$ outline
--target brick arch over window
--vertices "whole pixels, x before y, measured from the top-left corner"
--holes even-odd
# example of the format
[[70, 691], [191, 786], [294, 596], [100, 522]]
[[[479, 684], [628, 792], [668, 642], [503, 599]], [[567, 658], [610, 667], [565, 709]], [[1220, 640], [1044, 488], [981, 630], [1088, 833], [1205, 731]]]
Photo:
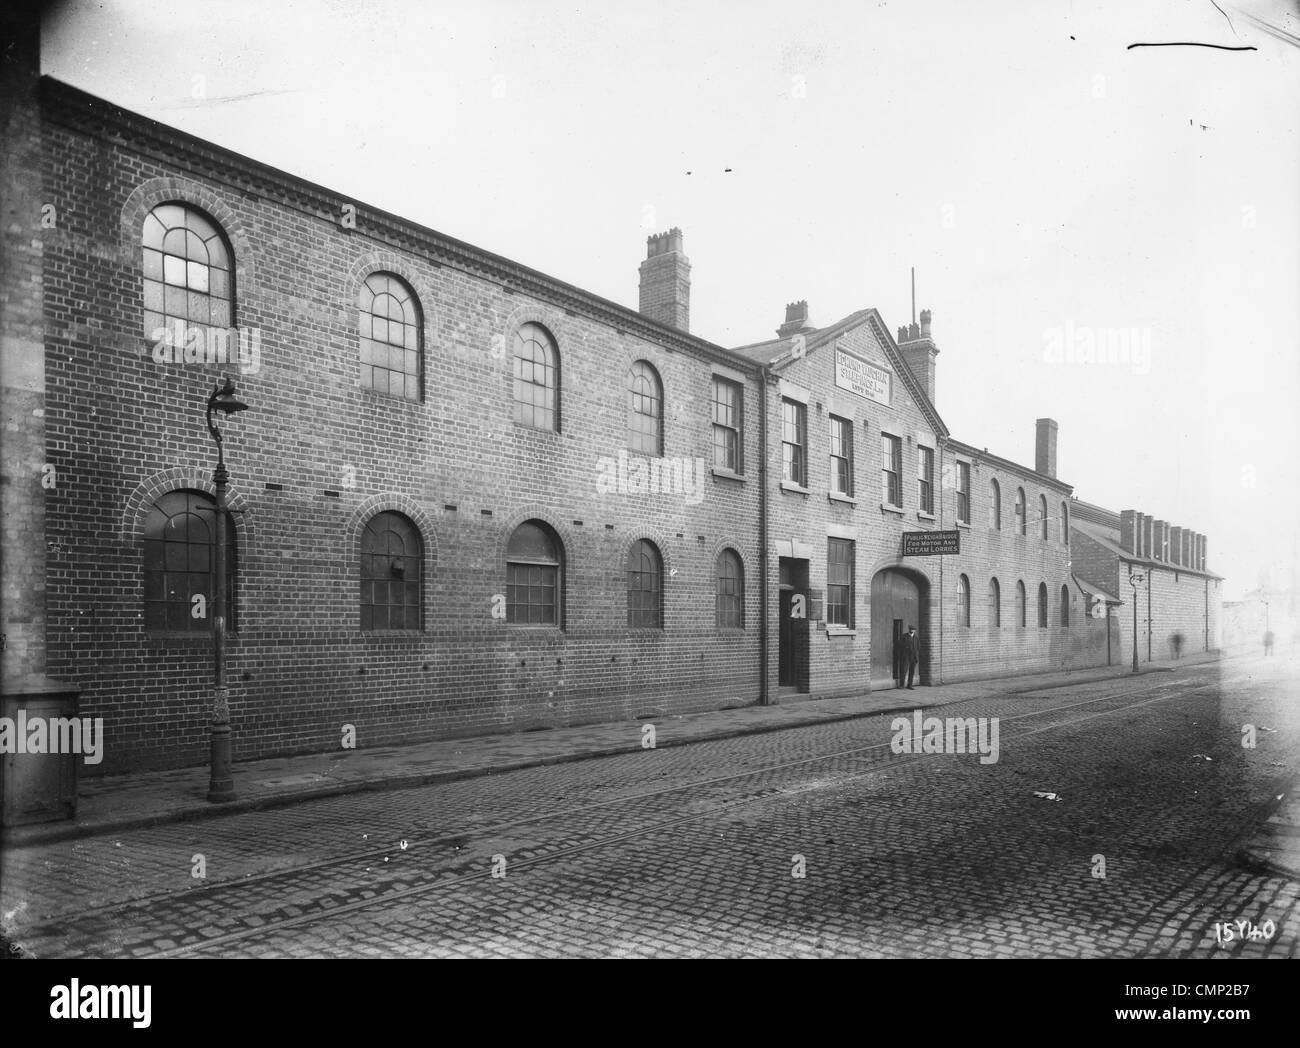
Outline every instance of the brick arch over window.
[[[368, 496], [353, 510], [344, 527], [343, 546], [345, 553], [345, 592], [354, 596], [349, 620], [351, 628], [359, 629], [361, 622], [360, 606], [355, 603], [355, 595], [360, 592], [361, 574], [362, 536], [368, 522], [382, 512], [393, 512], [405, 517], [417, 530], [422, 545], [423, 567], [421, 594], [424, 628], [428, 628], [429, 616], [434, 611], [433, 592], [438, 556], [438, 549], [433, 522], [418, 502], [403, 494], [384, 492]], [[421, 631], [412, 631], [415, 636]]]
[[341, 303], [350, 311], [347, 323], [349, 331], [354, 334], [358, 332], [358, 316], [356, 306], [362, 283], [371, 274], [379, 272], [390, 273], [400, 278], [414, 293], [420, 310], [424, 339], [424, 348], [426, 353], [433, 344], [429, 336], [435, 302], [433, 289], [422, 274], [404, 257], [389, 250], [373, 250], [360, 255], [351, 265], [344, 279], [341, 294]]
[[[559, 516], [550, 510], [539, 507], [532, 507], [515, 512], [502, 520], [496, 542], [495, 569], [496, 577], [504, 580], [506, 574], [507, 550], [512, 536], [519, 525], [533, 519], [546, 524], [552, 529], [562, 545], [562, 552], [566, 571], [571, 566], [575, 548], [575, 536], [571, 527], [564, 524]], [[625, 562], [626, 553], [632, 538], [619, 544], [620, 570]], [[668, 561], [667, 553], [661, 544], [660, 549], [667, 565]], [[645, 537], [656, 538], [652, 533], [647, 532]]]
[[[212, 188], [178, 175], [151, 179], [138, 186], [129, 196], [121, 211], [120, 232], [121, 261], [136, 273], [143, 272], [143, 254], [142, 235], [146, 218], [157, 205], [173, 202], [191, 205], [205, 212], [216, 222], [230, 243], [234, 256], [232, 261], [237, 298], [236, 309], [242, 313], [241, 304], [246, 305], [256, 286], [252, 240], [247, 224]], [[232, 316], [232, 324], [240, 325], [241, 315]]]
[[[168, 492], [185, 489], [198, 491], [215, 498], [215, 486], [212, 481], [211, 471], [195, 467], [175, 467], [154, 473], [139, 483], [129, 494], [121, 516], [120, 535], [122, 545], [127, 552], [142, 550], [148, 516], [157, 499]], [[241, 568], [246, 570], [257, 555], [255, 517], [239, 487], [232, 484], [227, 486], [227, 505], [232, 513], [241, 560]]]

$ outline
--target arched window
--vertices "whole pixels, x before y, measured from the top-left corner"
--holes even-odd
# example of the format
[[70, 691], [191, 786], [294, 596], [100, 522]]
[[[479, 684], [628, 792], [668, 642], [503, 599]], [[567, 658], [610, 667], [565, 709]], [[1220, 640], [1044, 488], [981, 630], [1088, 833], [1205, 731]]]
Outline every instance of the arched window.
[[996, 530], [1001, 530], [1001, 501], [1000, 486], [996, 480], [990, 480], [989, 529]]
[[533, 520], [519, 525], [512, 534], [507, 549], [507, 623], [561, 626], [563, 570], [562, 546], [553, 531], [544, 522]]
[[1025, 492], [1023, 488], [1018, 488], [1015, 509], [1016, 520], [1015, 522], [1017, 534], [1027, 535], [1027, 512]]
[[995, 627], [1000, 627], [1000, 586], [998, 581], [995, 577], [990, 579], [988, 594], [988, 625]]
[[1038, 626], [1045, 629], [1048, 625], [1048, 591], [1045, 583], [1040, 583], [1038, 590]]
[[373, 273], [365, 279], [359, 291], [361, 386], [416, 402], [421, 399], [421, 320], [418, 304], [411, 290], [398, 277], [385, 273]]
[[1023, 581], [1018, 580], [1016, 586], [1016, 624], [1023, 629], [1026, 625], [1026, 590]]
[[[192, 491], [173, 491], [160, 496], [150, 511], [145, 527], [143, 567], [144, 624], [146, 629], [162, 631], [206, 631], [212, 629], [215, 567], [215, 503], [208, 495]], [[227, 513], [226, 600], [226, 622], [228, 631], [236, 628], [235, 580], [237, 576], [236, 543], [234, 522]]]
[[538, 323], [526, 323], [518, 329], [515, 340], [513, 374], [514, 421], [533, 428], [558, 431], [559, 425], [559, 366], [558, 353], [551, 335]]
[[423, 552], [420, 534], [411, 521], [396, 512], [380, 512], [367, 522], [361, 538], [360, 595], [361, 630], [419, 630], [422, 626], [422, 578]]
[[627, 621], [629, 627], [661, 628], [663, 624], [663, 570], [661, 554], [653, 542], [642, 539], [633, 544], [629, 553], [627, 569]]
[[964, 574], [960, 574], [958, 578], [957, 599], [957, 607], [958, 625], [969, 627], [970, 623], [970, 589], [968, 577]]
[[1043, 541], [1049, 540], [1049, 527], [1047, 505], [1046, 497], [1040, 494], [1039, 507], [1040, 536]]
[[628, 427], [628, 446], [632, 450], [656, 457], [662, 456], [662, 427], [663, 395], [662, 384], [655, 369], [646, 361], [638, 360], [632, 365], [629, 388]]
[[1068, 504], [1062, 500], [1060, 507], [1060, 519], [1059, 523], [1060, 531], [1060, 540], [1063, 545], [1069, 545], [1069, 515]]
[[190, 325], [228, 329], [233, 325], [233, 297], [232, 254], [223, 233], [211, 218], [187, 205], [175, 202], [156, 205], [145, 219], [142, 231], [143, 259], [144, 337], [157, 341], [169, 331], [173, 346], [183, 345]]
[[1070, 625], [1070, 593], [1068, 585], [1062, 585], [1061, 589], [1060, 620], [1061, 625], [1067, 627]]
[[716, 564], [716, 624], [718, 628], [744, 628], [744, 582], [743, 565], [738, 554], [733, 549], [724, 549], [718, 556]]

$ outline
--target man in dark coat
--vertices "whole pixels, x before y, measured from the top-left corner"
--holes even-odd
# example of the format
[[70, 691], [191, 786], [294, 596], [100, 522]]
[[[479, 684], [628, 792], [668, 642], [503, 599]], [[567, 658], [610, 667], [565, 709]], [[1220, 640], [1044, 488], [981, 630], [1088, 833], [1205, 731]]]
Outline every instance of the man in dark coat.
[[902, 639], [902, 648], [903, 664], [906, 669], [907, 680], [906, 689], [914, 690], [913, 681], [918, 667], [920, 654], [919, 639], [914, 626], [909, 625], [908, 632]]

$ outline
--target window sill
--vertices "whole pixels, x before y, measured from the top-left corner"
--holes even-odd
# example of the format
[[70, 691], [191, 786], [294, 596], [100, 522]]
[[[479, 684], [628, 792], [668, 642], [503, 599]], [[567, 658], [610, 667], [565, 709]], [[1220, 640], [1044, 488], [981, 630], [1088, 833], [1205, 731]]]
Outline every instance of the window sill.
[[804, 495], [811, 495], [810, 490], [803, 486], [795, 484], [786, 480], [782, 480], [780, 485], [781, 490]]
[[857, 637], [857, 628], [827, 625], [825, 629], [827, 637], [838, 637], [842, 636], [849, 637]]
[[711, 471], [713, 476], [717, 478], [743, 483], [746, 479], [744, 473], [738, 473], [716, 467], [713, 467]]
[[395, 640], [405, 639], [414, 641], [424, 639], [427, 633], [422, 629], [375, 629], [359, 631], [363, 639], [372, 638], [388, 640]]
[[905, 516], [905, 511], [901, 506], [897, 506], [881, 502], [880, 507], [882, 512], [894, 514], [900, 517]]
[[916, 515], [917, 515], [918, 520], [935, 521], [936, 517], [933, 513], [929, 513], [924, 511], [918, 510]]
[[971, 523], [958, 520], [954, 522], [956, 528], [970, 530], [971, 528]]
[[846, 495], [842, 493], [828, 492], [828, 500], [834, 502], [838, 502], [850, 505], [856, 505], [858, 500], [854, 497], [850, 495]]

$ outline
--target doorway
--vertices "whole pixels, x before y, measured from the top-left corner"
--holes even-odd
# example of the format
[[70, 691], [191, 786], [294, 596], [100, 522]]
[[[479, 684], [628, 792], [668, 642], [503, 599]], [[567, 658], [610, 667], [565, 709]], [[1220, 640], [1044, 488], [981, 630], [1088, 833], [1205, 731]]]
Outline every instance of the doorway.
[[922, 656], [918, 668], [918, 683], [929, 683], [928, 653], [928, 585], [925, 580], [898, 569], [884, 569], [876, 574], [871, 584], [871, 690], [886, 690], [906, 685], [906, 665], [902, 657], [902, 639], [910, 625], [917, 628]]
[[779, 562], [779, 616], [778, 687], [788, 693], [807, 693], [809, 689], [809, 631], [811, 614], [809, 588], [809, 563], [807, 559], [780, 557]]

